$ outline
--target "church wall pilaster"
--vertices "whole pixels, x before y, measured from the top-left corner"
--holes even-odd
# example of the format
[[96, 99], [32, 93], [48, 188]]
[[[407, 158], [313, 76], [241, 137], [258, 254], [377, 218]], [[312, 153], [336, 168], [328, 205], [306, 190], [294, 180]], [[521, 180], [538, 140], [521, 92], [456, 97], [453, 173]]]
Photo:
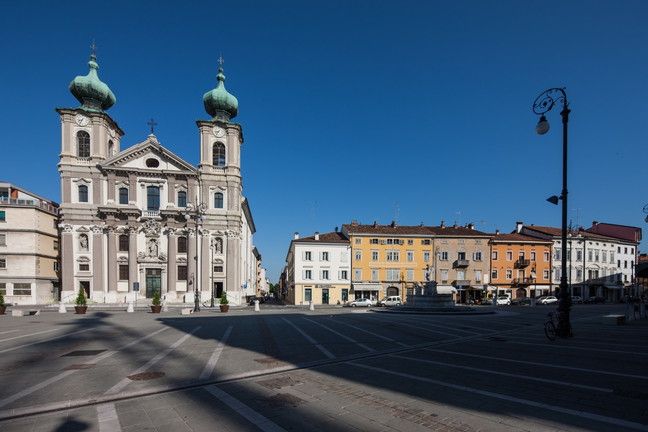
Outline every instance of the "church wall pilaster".
[[211, 291], [211, 277], [210, 267], [211, 263], [210, 246], [210, 235], [207, 233], [202, 235], [201, 240], [201, 291]]
[[177, 267], [176, 259], [177, 237], [175, 231], [170, 229], [168, 232], [168, 249], [167, 253], [168, 257], [167, 274], [167, 292], [171, 294], [170, 298], [175, 299], [176, 293]]
[[[138, 251], [137, 244], [138, 238], [136, 229], [133, 228], [129, 230], [129, 250], [128, 254], [129, 272], [129, 281], [128, 292], [131, 292], [133, 287], [133, 283], [138, 281], [138, 272], [137, 257]], [[140, 285], [140, 291], [142, 288]]]
[[92, 249], [93, 257], [92, 255], [93, 271], [93, 291], [98, 292], [106, 292], [106, 288], [103, 283], [103, 270], [105, 261], [103, 257], [103, 233], [100, 227], [92, 227], [93, 236]]
[[75, 291], [74, 280], [74, 270], [75, 268], [73, 246], [73, 233], [64, 229], [61, 235], [62, 245], [61, 256], [62, 276], [62, 291]]
[[114, 227], [109, 227], [107, 230], [107, 253], [108, 251], [107, 264], [108, 285], [107, 290], [109, 292], [117, 292], [117, 265], [116, 242], [116, 238], [115, 234]]

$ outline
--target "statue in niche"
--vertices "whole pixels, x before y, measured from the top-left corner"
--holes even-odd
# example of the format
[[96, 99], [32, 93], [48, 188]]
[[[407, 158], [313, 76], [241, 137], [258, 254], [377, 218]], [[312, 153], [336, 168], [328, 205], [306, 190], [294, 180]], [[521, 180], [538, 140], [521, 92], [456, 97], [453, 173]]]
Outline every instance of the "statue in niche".
[[85, 234], [80, 234], [79, 237], [79, 246], [80, 250], [84, 251], [88, 251], [88, 236]]
[[148, 256], [152, 257], [156, 257], [158, 254], [158, 247], [157, 240], [153, 239], [149, 239], [147, 246], [148, 254]]
[[224, 253], [223, 252], [223, 242], [222, 238], [216, 238], [215, 237], [214, 242], [215, 253], [220, 254]]

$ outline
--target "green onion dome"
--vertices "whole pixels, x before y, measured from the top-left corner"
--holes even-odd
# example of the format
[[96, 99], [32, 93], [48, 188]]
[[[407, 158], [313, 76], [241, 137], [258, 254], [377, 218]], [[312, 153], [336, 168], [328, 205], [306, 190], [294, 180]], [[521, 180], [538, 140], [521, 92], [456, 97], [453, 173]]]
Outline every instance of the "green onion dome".
[[225, 78], [222, 67], [219, 67], [217, 77], [218, 83], [215, 89], [212, 90], [205, 93], [203, 97], [204, 106], [207, 113], [215, 119], [219, 119], [227, 121], [236, 116], [238, 112], [238, 99], [227, 91], [224, 84]]
[[101, 111], [109, 109], [116, 101], [115, 95], [106, 84], [99, 79], [97, 72], [99, 68], [94, 52], [90, 57], [88, 64], [90, 69], [87, 75], [75, 77], [70, 84], [69, 89], [75, 98], [82, 104], [81, 108], [90, 111]]

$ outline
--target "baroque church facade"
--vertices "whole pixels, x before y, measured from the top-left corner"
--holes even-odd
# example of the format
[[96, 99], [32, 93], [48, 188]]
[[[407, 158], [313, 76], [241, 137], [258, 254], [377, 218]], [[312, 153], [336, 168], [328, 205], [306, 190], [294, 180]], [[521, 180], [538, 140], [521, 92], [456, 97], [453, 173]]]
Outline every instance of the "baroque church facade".
[[210, 119], [196, 121], [200, 145], [200, 163], [194, 167], [160, 144], [153, 132], [141, 143], [122, 149], [123, 131], [107, 111], [116, 101], [114, 94], [98, 76], [98, 64], [94, 52], [90, 58], [88, 75], [76, 77], [70, 84], [70, 92], [82, 104], [76, 108], [58, 108], [62, 131], [60, 160], [58, 166], [61, 183], [60, 227], [61, 235], [61, 301], [71, 302], [81, 288], [91, 301], [101, 303], [129, 302], [138, 296], [150, 298], [157, 292], [167, 301], [192, 303], [197, 292], [203, 302], [224, 292], [232, 305], [240, 304], [256, 292], [257, 257], [252, 240], [256, 230], [248, 202], [242, 194], [241, 151], [243, 141], [242, 126], [231, 121], [238, 114], [238, 100], [225, 89], [222, 64], [218, 71], [216, 88], [203, 95], [204, 106]]

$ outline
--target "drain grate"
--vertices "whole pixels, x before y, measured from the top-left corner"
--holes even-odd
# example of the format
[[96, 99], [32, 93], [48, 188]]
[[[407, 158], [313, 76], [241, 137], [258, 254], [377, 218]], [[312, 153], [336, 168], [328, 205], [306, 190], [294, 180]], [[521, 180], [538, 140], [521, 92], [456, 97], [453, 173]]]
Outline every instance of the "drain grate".
[[80, 370], [93, 368], [97, 364], [74, 364], [62, 369], [65, 370]]
[[165, 372], [144, 372], [142, 373], [136, 374], [128, 376], [127, 378], [134, 381], [143, 381], [156, 379], [165, 376]]
[[61, 356], [64, 357], [68, 356], [72, 357], [89, 356], [94, 356], [107, 351], [104, 349], [100, 350], [78, 350], [67, 353]]

